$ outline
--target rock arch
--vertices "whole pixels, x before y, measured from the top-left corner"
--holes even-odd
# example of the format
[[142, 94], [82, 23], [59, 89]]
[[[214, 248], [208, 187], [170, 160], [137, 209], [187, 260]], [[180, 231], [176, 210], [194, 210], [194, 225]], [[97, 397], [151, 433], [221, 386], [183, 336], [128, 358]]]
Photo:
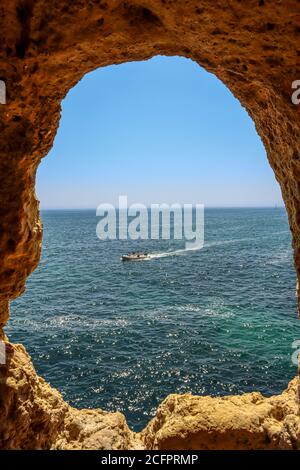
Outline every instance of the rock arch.
[[[224, 82], [250, 114], [265, 146], [270, 164], [280, 185], [288, 213], [293, 239], [295, 269], [300, 280], [300, 107], [291, 102], [292, 82], [300, 78], [299, 44], [300, 16], [298, 0], [272, 2], [265, 0], [252, 0], [246, 4], [238, 0], [212, 2], [208, 0], [77, 0], [70, 2], [36, 0], [13, 0], [0, 8], [1, 27], [0, 78], [6, 85], [6, 105], [0, 105], [0, 228], [0, 337], [5, 338], [3, 328], [9, 317], [9, 301], [24, 292], [26, 279], [38, 264], [41, 247], [42, 230], [34, 187], [36, 170], [39, 162], [50, 150], [59, 124], [61, 100], [85, 73], [101, 66], [148, 59], [156, 55], [178, 55], [193, 59]], [[187, 431], [188, 440], [180, 444], [174, 433], [162, 443], [159, 419], [142, 435], [143, 443], [129, 431], [122, 417], [103, 413], [111, 429], [118, 429], [111, 441], [103, 436], [97, 427], [102, 418], [95, 410], [84, 416], [67, 406], [56, 392], [35, 375], [27, 355], [21, 346], [10, 346], [9, 359], [1, 378], [0, 388], [3, 410], [0, 427], [0, 447], [28, 447], [31, 436], [34, 447], [76, 446], [76, 438], [85, 426], [81, 423], [89, 417], [93, 420], [98, 445], [126, 448], [139, 445], [156, 446], [199, 446], [201, 440], [209, 449], [224, 445], [204, 427], [199, 434]], [[248, 398], [236, 397], [247, 409], [264, 414], [262, 419], [272, 424], [268, 429], [255, 428], [255, 420], [241, 422], [238, 414], [234, 415], [234, 403], [224, 399], [218, 406], [227, 408], [230, 416], [236, 416], [237, 435], [225, 441], [229, 447], [299, 447], [300, 434], [296, 392], [298, 381], [294, 381], [287, 392], [271, 401], [252, 394]], [[173, 420], [184, 400], [172, 395], [174, 414], [166, 404], [163, 412]], [[23, 407], [13, 421], [9, 413], [12, 405], [19, 411], [24, 396], [38, 407]], [[13, 430], [27, 417], [27, 431], [18, 437]], [[34, 397], [43, 390], [44, 402], [37, 404]], [[274, 414], [279, 405], [285, 410], [278, 419]], [[214, 433], [218, 434], [220, 424], [216, 413]], [[84, 446], [92, 447], [93, 443], [87, 439]], [[286, 420], [286, 410], [293, 419]], [[25, 387], [20, 398], [20, 386]], [[187, 398], [187, 408], [193, 402]], [[27, 376], [25, 383], [19, 380]]]

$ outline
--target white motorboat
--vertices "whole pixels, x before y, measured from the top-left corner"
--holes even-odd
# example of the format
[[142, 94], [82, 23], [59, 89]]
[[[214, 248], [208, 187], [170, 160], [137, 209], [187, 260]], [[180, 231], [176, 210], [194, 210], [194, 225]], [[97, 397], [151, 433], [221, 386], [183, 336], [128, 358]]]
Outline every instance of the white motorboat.
[[146, 259], [150, 259], [150, 255], [148, 253], [142, 252], [135, 252], [124, 255], [121, 258], [122, 261], [142, 261]]

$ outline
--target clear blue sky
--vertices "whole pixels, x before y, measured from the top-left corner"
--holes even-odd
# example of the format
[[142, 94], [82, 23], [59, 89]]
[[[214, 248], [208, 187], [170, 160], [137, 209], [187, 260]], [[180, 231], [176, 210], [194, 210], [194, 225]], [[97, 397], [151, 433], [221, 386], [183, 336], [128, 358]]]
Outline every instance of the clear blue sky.
[[40, 165], [37, 178], [37, 194], [43, 208], [96, 208], [99, 203], [116, 203], [119, 195], [128, 195], [129, 202], [150, 203], [203, 203], [207, 206], [267, 206], [282, 205], [281, 193], [267, 160], [265, 151], [251, 119], [231, 93], [216, 77], [208, 73], [192, 61], [177, 57], [157, 57], [149, 61], [128, 63], [99, 69], [85, 76], [68, 94], [63, 102], [61, 123], [52, 150]]

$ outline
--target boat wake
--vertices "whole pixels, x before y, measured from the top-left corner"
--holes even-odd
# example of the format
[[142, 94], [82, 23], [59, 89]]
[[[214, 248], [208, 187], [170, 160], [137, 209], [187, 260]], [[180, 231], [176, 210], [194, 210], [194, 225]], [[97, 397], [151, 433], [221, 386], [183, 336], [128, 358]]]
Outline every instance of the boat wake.
[[156, 259], [174, 256], [182, 255], [185, 253], [192, 251], [197, 251], [204, 247], [200, 247], [196, 245], [195, 247], [189, 247], [181, 249], [177, 249], [177, 250], [163, 252], [153, 253], [149, 253], [147, 259], [145, 259], [145, 261], [147, 260]]
[[[251, 237], [236, 239], [223, 240], [217, 241], [207, 242], [203, 245], [192, 244], [192, 245], [185, 248], [176, 250], [163, 252], [153, 253], [148, 253], [146, 258], [140, 260], [143, 261], [148, 261], [154, 259], [164, 258], [169, 257], [182, 255], [188, 252], [193, 251], [197, 251], [204, 248], [210, 248], [216, 246], [231, 244], [239, 243], [243, 242], [256, 241], [259, 239], [270, 239], [270, 233], [269, 235], [257, 237]], [[289, 233], [288, 229], [283, 231], [276, 232], [271, 235], [275, 236], [285, 233]]]

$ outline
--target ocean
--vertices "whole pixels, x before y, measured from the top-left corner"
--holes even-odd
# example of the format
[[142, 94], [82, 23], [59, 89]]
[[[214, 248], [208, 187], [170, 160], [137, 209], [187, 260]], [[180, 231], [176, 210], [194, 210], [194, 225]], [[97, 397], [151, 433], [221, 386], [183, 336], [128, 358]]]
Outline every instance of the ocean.
[[202, 250], [181, 252], [171, 256], [161, 256], [146, 262], [126, 263], [120, 261], [121, 255], [131, 251], [144, 251], [161, 254], [183, 248], [183, 241], [150, 240], [142, 241], [100, 241], [96, 235], [97, 218], [95, 211], [66, 210], [41, 212], [44, 228], [43, 250], [40, 265], [28, 280], [26, 294], [12, 302], [10, 322], [5, 329], [11, 341], [23, 343], [31, 355], [37, 371], [53, 386], [59, 389], [70, 404], [80, 408], [100, 408], [124, 413], [130, 426], [135, 430], [141, 430], [152, 417], [158, 404], [170, 393], [189, 393], [215, 396], [258, 391], [268, 396], [282, 392], [289, 380], [297, 374], [297, 367], [291, 362], [292, 342], [300, 338], [295, 291], [296, 278], [293, 263], [290, 233], [285, 209], [279, 208], [205, 209], [205, 244]]

